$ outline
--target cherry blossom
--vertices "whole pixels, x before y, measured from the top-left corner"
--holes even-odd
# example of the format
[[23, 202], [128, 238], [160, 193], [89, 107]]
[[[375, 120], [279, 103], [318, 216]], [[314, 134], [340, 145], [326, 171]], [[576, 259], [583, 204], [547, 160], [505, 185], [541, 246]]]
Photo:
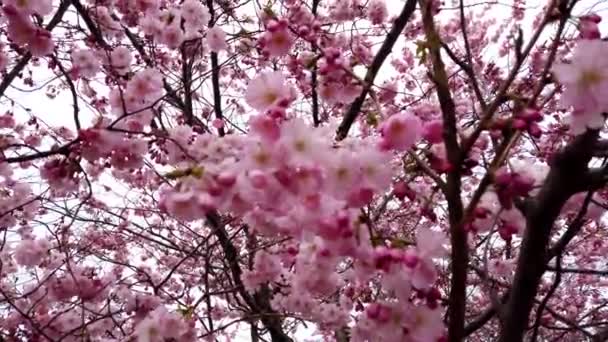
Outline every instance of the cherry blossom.
[[264, 72], [249, 82], [245, 97], [248, 104], [253, 108], [261, 112], [268, 110], [284, 101], [289, 101], [293, 94], [290, 87], [285, 84], [285, 80], [281, 72]]
[[217, 52], [222, 50], [226, 50], [228, 47], [226, 40], [226, 34], [221, 28], [216, 26], [211, 28], [207, 32], [207, 43], [212, 51]]
[[404, 150], [410, 147], [421, 137], [422, 125], [419, 119], [415, 116], [411, 114], [400, 114], [389, 117], [382, 125], [380, 129], [383, 137], [382, 143], [382, 147], [399, 150]]
[[464, 4], [425, 0], [308, 0], [246, 1], [102, 0], [94, 2], [47, 0], [7, 0], [2, 3], [0, 46], [0, 288], [0, 339], [10, 341], [234, 341], [244, 339], [271, 341], [389, 341], [401, 342], [478, 341], [559, 341], [606, 340], [607, 299], [605, 278], [608, 139], [604, 128], [607, 92], [603, 14], [590, 12], [585, 0], [551, 1], [537, 7], [529, 2]]
[[604, 120], [603, 111], [605, 111], [607, 106], [604, 102], [604, 97], [602, 96], [607, 84], [606, 71], [608, 67], [595, 57], [604, 53], [608, 47], [605, 42], [597, 40], [582, 40], [577, 43], [576, 49], [573, 54], [572, 61], [568, 64], [563, 63], [555, 65], [553, 71], [558, 81], [564, 85], [566, 89], [561, 99], [563, 105], [567, 107], [571, 106], [574, 110], [570, 121], [574, 133], [580, 134], [587, 128], [597, 129], [603, 126]]
[[267, 31], [260, 38], [258, 43], [269, 56], [274, 57], [279, 57], [288, 53], [293, 45], [293, 38], [288, 28], [288, 24], [286, 20], [270, 20], [267, 25]]
[[95, 76], [101, 67], [100, 63], [93, 51], [87, 50], [77, 50], [72, 53], [72, 59], [74, 68], [76, 68], [78, 74], [88, 78]]

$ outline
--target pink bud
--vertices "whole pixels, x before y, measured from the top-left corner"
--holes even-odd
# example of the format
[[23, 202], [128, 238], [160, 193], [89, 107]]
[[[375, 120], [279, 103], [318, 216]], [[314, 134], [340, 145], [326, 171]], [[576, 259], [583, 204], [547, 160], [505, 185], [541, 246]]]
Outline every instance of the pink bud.
[[391, 316], [391, 312], [390, 308], [387, 307], [376, 303], [373, 303], [367, 308], [366, 312], [368, 317], [371, 319], [378, 321], [380, 323], [385, 323], [389, 321]]
[[597, 14], [595, 13], [591, 13], [580, 17], [580, 20], [583, 21], [589, 21], [597, 24], [601, 22], [602, 20], [602, 18]]
[[294, 246], [289, 246], [286, 251], [289, 254], [293, 256], [297, 255], [298, 253], [298, 248]]
[[306, 196], [304, 199], [304, 204], [307, 209], [312, 210], [314, 211], [319, 209], [320, 207], [320, 195], [318, 194], [313, 194]]
[[513, 128], [520, 130], [525, 129], [527, 125], [526, 121], [525, 121], [521, 119], [515, 119], [513, 122]]
[[533, 121], [537, 122], [542, 121], [543, 117], [540, 111], [536, 109], [531, 108], [527, 108], [522, 112], [522, 116], [525, 120], [529, 121]]
[[204, 211], [210, 211], [216, 209], [215, 202], [213, 198], [208, 194], [207, 193], [203, 193], [203, 194], [198, 195], [198, 200], [200, 208]]
[[302, 25], [298, 30], [299, 35], [304, 37], [310, 34], [310, 30], [308, 26]]
[[271, 108], [268, 112], [268, 116], [276, 120], [281, 120], [286, 118], [286, 113], [284, 108], [280, 107], [273, 107], [275, 108]]
[[236, 176], [230, 172], [226, 171], [224, 171], [217, 176], [217, 180], [219, 184], [225, 187], [229, 187], [233, 186], [236, 182]]
[[542, 135], [542, 131], [537, 123], [533, 122], [535, 123], [531, 123], [528, 129], [531, 136], [538, 138]]
[[287, 98], [284, 98], [280, 100], [279, 101], [277, 104], [279, 107], [286, 108], [288, 107], [291, 101]]
[[348, 202], [350, 206], [355, 207], [361, 207], [371, 202], [373, 198], [374, 193], [372, 189], [368, 188], [362, 188], [351, 192], [348, 197]]
[[280, 136], [280, 128], [276, 121], [270, 117], [265, 115], [258, 115], [253, 117], [249, 122], [251, 130], [260, 136], [265, 140], [271, 142], [278, 140]]
[[398, 181], [400, 182], [396, 182], [393, 186], [393, 193], [399, 200], [403, 200], [408, 193], [408, 187], [406, 183], [402, 181]]
[[424, 139], [433, 144], [439, 143], [443, 141], [443, 122], [440, 120], [436, 120], [429, 122], [424, 125], [422, 134]]
[[258, 189], [266, 187], [268, 182], [267, 181], [266, 175], [261, 171], [258, 170], [254, 170], [249, 172], [249, 178], [253, 186]]
[[215, 197], [219, 196], [223, 193], [224, 189], [216, 184], [211, 184], [207, 189], [207, 190], [210, 195]]
[[270, 20], [267, 25], [267, 29], [269, 32], [273, 32], [273, 33], [279, 30], [280, 28], [280, 27], [279, 23], [275, 20]]
[[598, 25], [595, 22], [587, 20], [580, 20], [579, 23], [578, 28], [580, 32], [580, 36], [583, 40], [584, 39], [596, 40], [601, 38], [601, 36]]
[[505, 186], [510, 184], [512, 180], [512, 177], [511, 173], [507, 170], [503, 168], [501, 168], [496, 172], [495, 179], [495, 184]]
[[420, 260], [415, 251], [410, 249], [406, 251], [402, 257], [404, 263], [407, 267], [412, 269], [416, 267], [418, 264]]
[[212, 123], [213, 127], [215, 127], [217, 129], [223, 128], [224, 127], [224, 123], [223, 120], [218, 118], [219, 119], [214, 119]]

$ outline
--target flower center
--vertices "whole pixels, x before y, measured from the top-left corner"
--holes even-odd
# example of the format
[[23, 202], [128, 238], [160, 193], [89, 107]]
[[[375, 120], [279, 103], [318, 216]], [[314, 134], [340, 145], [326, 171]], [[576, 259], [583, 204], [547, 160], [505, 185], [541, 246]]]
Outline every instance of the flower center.
[[300, 152], [304, 152], [306, 149], [306, 142], [303, 140], [296, 140], [294, 143], [294, 147], [296, 151]]
[[349, 174], [349, 170], [346, 168], [339, 168], [336, 173], [337, 178], [341, 180], [345, 180], [348, 178]]
[[405, 128], [403, 124], [400, 122], [393, 122], [390, 126], [389, 128], [390, 132], [391, 135], [396, 136], [394, 135], [399, 135], [404, 132]]
[[276, 45], [281, 46], [286, 44], [287, 42], [287, 37], [283, 34], [275, 34], [272, 39], [273, 44]]
[[270, 159], [270, 157], [267, 153], [260, 151], [254, 155], [254, 158], [257, 163], [261, 165], [265, 165], [269, 163]]
[[585, 70], [581, 75], [579, 79], [580, 84], [587, 87], [595, 85], [599, 83], [603, 80], [602, 75], [594, 70]]
[[264, 94], [264, 100], [267, 104], [271, 105], [275, 103], [278, 98], [277, 94], [273, 92], [268, 92]]

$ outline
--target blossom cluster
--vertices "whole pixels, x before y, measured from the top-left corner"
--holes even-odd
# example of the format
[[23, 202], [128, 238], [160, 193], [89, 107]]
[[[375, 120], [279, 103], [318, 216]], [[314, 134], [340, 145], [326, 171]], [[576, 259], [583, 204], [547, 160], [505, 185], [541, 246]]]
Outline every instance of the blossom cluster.
[[[177, 186], [163, 189], [160, 204], [166, 211], [183, 220], [204, 219], [212, 209], [240, 216], [251, 231], [262, 236], [286, 236], [298, 243], [290, 249], [256, 253], [253, 269], [243, 273], [243, 282], [249, 291], [255, 291], [263, 284], [289, 284], [273, 300], [273, 306], [283, 311], [293, 312], [333, 329], [349, 323], [349, 314], [355, 303], [344, 293], [337, 304], [314, 305], [315, 301], [329, 297], [347, 283], [363, 285], [377, 277], [391, 300], [379, 305], [387, 312], [379, 316], [367, 312], [356, 330], [362, 339], [373, 331], [385, 330], [388, 341], [401, 341], [410, 337], [414, 341], [423, 341], [420, 336], [441, 337], [440, 312], [435, 301], [419, 301], [414, 294], [434, 293], [433, 285], [437, 277], [432, 260], [442, 255], [444, 241], [441, 232], [420, 230], [416, 248], [404, 250], [394, 247], [372, 246], [366, 221], [360, 215], [359, 210], [373, 201], [374, 196], [390, 187], [394, 171], [390, 167], [393, 150], [407, 150], [420, 138], [421, 125], [415, 115], [404, 113], [391, 117], [382, 128], [382, 140], [371, 138], [357, 142], [332, 143], [333, 132], [325, 127], [313, 129], [302, 119], [288, 116], [284, 109], [293, 95], [279, 73], [261, 73], [253, 80], [247, 94], [248, 103], [263, 113], [250, 118], [250, 134], [243, 136], [228, 136], [217, 138], [206, 135], [193, 135], [189, 127], [180, 127], [171, 135], [185, 144], [184, 148], [194, 161], [183, 160], [181, 148], [169, 149], [169, 158], [179, 167], [197, 171], [180, 178]], [[343, 274], [338, 273], [341, 265], [349, 260], [354, 263], [354, 268]], [[413, 310], [397, 311], [389, 308], [412, 306]], [[288, 270], [293, 265], [295, 272]], [[402, 328], [395, 330], [394, 324]]]

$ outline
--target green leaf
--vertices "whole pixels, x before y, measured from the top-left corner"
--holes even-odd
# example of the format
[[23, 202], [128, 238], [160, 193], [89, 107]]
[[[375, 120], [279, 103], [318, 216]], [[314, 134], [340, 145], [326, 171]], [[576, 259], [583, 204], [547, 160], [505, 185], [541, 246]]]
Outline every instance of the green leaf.
[[427, 50], [429, 46], [427, 42], [419, 40], [420, 41], [416, 41], [416, 55], [420, 60], [421, 64], [425, 62], [427, 57]]
[[371, 112], [367, 114], [366, 119], [366, 123], [371, 126], [376, 128], [379, 122], [377, 113], [373, 113]]
[[190, 176], [197, 178], [201, 178], [202, 177], [204, 173], [204, 169], [201, 167], [196, 166], [191, 168], [183, 169], [177, 169], [167, 173], [164, 176], [169, 179], [173, 180], [185, 177]]
[[178, 311], [183, 317], [188, 319], [192, 317], [194, 313], [194, 307], [189, 306], [187, 307], [178, 308]]

